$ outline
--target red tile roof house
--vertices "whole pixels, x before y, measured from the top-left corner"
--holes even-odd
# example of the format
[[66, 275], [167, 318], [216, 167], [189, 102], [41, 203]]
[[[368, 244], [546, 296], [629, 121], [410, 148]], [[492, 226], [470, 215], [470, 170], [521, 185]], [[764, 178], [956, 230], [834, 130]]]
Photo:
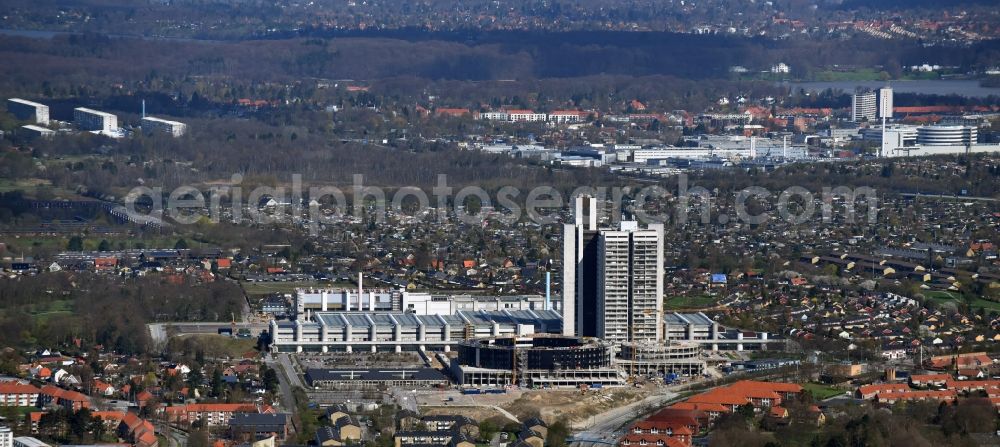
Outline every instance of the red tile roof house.
[[957, 391], [953, 390], [930, 390], [928, 391], [912, 391], [898, 392], [880, 393], [877, 398], [877, 402], [890, 405], [900, 401], [940, 401], [953, 402], [957, 397]]
[[707, 412], [696, 410], [686, 410], [671, 408], [664, 408], [648, 417], [647, 420], [652, 421], [659, 421], [682, 425], [686, 427], [694, 434], [701, 432], [702, 428], [708, 426], [710, 422], [710, 418]]
[[100, 419], [105, 426], [112, 429], [116, 429], [127, 414], [123, 411], [92, 411], [91, 416], [95, 419]]
[[112, 396], [115, 392], [115, 388], [111, 385], [107, 383], [100, 380], [94, 379], [91, 389], [91, 394], [98, 395], [107, 396]]
[[910, 379], [910, 384], [914, 387], [920, 388], [930, 386], [945, 386], [946, 382], [953, 378], [947, 374], [921, 374], [919, 375], [912, 375]]
[[145, 407], [149, 402], [150, 400], [154, 398], [153, 394], [146, 390], [140, 391], [135, 397], [135, 401], [138, 407], [141, 408]]
[[74, 411], [77, 411], [83, 408], [91, 408], [91, 403], [89, 397], [79, 392], [67, 390], [51, 385], [46, 385], [41, 389], [40, 398], [40, 402], [42, 406], [52, 403]]
[[688, 447], [688, 445], [676, 439], [667, 436], [647, 434], [636, 434], [628, 433], [620, 441], [618, 445], [624, 447], [636, 447], [640, 446], [657, 447]]
[[905, 392], [910, 390], [910, 387], [906, 384], [895, 383], [891, 384], [877, 384], [860, 386], [855, 393], [856, 397], [867, 400], [876, 398], [878, 395], [886, 393], [892, 393]]
[[119, 424], [118, 433], [119, 437], [130, 440], [135, 447], [156, 447], [158, 443], [152, 423], [139, 417], [136, 413], [127, 412]]
[[732, 411], [743, 405], [750, 404], [758, 409], [781, 405], [784, 399], [792, 398], [803, 392], [802, 387], [796, 384], [773, 382], [765, 382], [742, 380], [728, 386], [714, 389], [690, 398], [686, 401], [694, 403], [719, 404], [727, 406]]
[[965, 380], [961, 381], [953, 380], [948, 380], [945, 384], [946, 389], [954, 390], [963, 392], [980, 391], [980, 390], [989, 392], [992, 390], [1000, 389], [1000, 380]]
[[265, 405], [259, 409], [255, 404], [249, 403], [204, 403], [200, 404], [194, 404], [171, 406], [164, 409], [169, 421], [178, 424], [189, 424], [201, 419], [208, 426], [219, 426], [228, 425], [234, 413], [274, 413], [273, 408]]
[[724, 405], [707, 403], [683, 402], [678, 402], [667, 409], [680, 410], [690, 410], [706, 414], [709, 422], [713, 422], [723, 414], [731, 412], [730, 408]]
[[38, 433], [40, 421], [42, 416], [46, 412], [40, 411], [33, 411], [26, 414], [26, 419], [27, 423], [30, 428], [31, 433]]
[[644, 420], [632, 424], [627, 430], [623, 441], [628, 439], [629, 435], [653, 435], [659, 440], [664, 440], [668, 438], [681, 442], [679, 445], [690, 446], [692, 437], [695, 433], [682, 423], [667, 421], [658, 421]]
[[5, 383], [0, 383], [0, 406], [10, 406], [25, 407], [38, 405], [40, 389], [31, 385], [14, 382], [7, 382]]

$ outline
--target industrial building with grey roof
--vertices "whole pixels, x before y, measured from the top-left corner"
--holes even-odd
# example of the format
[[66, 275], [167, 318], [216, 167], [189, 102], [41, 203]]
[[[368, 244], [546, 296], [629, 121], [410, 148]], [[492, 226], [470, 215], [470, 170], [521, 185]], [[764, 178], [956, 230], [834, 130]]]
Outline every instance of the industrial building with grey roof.
[[292, 321], [271, 321], [270, 332], [273, 336], [271, 348], [273, 352], [319, 352], [342, 351], [395, 352], [425, 350], [448, 351], [459, 342], [478, 337], [540, 333], [560, 333], [562, 329], [562, 317], [559, 312], [550, 310], [502, 310], [498, 311], [458, 311], [452, 315], [417, 315], [405, 312], [315, 312], [304, 319]]

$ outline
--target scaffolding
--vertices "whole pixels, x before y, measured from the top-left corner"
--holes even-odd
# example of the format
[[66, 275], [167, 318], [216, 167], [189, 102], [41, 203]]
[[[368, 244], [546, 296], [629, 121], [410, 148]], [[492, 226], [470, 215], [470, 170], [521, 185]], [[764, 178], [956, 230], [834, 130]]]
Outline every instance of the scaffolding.
[[528, 387], [527, 378], [527, 372], [529, 364], [528, 360], [529, 350], [522, 350], [514, 349], [514, 355], [516, 360], [515, 367], [515, 371], [519, 372], [520, 382], [518, 382], [516, 376], [512, 381], [512, 383], [517, 385], [522, 388]]

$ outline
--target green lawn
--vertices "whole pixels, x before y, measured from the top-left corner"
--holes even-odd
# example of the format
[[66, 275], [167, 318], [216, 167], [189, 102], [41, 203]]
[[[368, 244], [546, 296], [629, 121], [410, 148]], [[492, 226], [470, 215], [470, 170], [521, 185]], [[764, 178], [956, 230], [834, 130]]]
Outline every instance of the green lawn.
[[693, 296], [677, 296], [669, 297], [666, 299], [664, 304], [666, 309], [686, 309], [710, 307], [716, 303], [716, 298], [708, 295], [695, 295]]
[[28, 313], [38, 321], [43, 322], [55, 316], [62, 315], [70, 315], [72, 312], [72, 300], [58, 300], [50, 303], [46, 306], [39, 306], [34, 309], [29, 310]]
[[937, 300], [955, 300], [959, 299], [959, 295], [946, 291], [929, 291], [923, 294], [929, 298]]
[[[956, 293], [945, 291], [929, 291], [924, 293], [924, 296], [941, 304], [952, 302], [960, 304], [965, 302], [962, 296]], [[995, 302], [976, 297], [970, 304], [972, 308], [983, 308], [987, 310], [1000, 312], [1000, 302]]]
[[972, 301], [971, 305], [976, 308], [981, 307], [987, 310], [1000, 312], [1000, 303], [983, 299], [981, 298], [977, 298]]
[[816, 401], [822, 400], [842, 394], [844, 391], [826, 385], [815, 383], [806, 383], [802, 385], [803, 389], [809, 392]]

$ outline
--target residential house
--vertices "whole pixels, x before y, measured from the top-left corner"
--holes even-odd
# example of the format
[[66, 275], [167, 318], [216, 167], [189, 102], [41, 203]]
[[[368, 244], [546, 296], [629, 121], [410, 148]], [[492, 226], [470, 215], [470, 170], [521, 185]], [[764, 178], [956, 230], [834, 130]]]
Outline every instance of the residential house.
[[40, 389], [31, 385], [17, 382], [5, 382], [0, 384], [0, 406], [7, 406], [26, 407], [38, 405]]
[[271, 414], [249, 413], [235, 413], [229, 423], [230, 433], [233, 439], [249, 442], [259, 439], [273, 436], [277, 440], [283, 440], [287, 437], [289, 420], [288, 415], [283, 413]]

